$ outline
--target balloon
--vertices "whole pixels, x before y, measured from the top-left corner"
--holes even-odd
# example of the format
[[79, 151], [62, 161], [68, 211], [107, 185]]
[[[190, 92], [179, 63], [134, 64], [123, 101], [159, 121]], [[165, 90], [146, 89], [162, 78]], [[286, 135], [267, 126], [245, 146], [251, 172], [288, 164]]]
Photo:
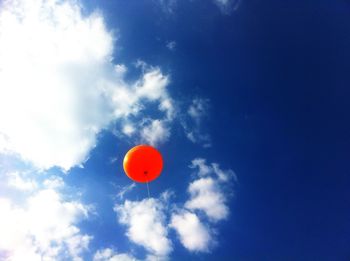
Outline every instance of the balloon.
[[139, 145], [134, 147], [128, 151], [124, 158], [123, 164], [124, 170], [127, 176], [134, 181], [144, 183], [149, 182], [157, 178], [161, 173], [163, 166], [163, 161], [160, 152], [153, 147], [148, 145]]

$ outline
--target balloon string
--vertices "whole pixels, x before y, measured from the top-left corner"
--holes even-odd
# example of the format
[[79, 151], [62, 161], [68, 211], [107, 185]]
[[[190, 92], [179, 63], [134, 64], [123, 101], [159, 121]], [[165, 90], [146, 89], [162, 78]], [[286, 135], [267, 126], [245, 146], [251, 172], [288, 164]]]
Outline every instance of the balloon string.
[[150, 193], [149, 186], [149, 182], [147, 180], [146, 184], [147, 184], [148, 198], [150, 198]]

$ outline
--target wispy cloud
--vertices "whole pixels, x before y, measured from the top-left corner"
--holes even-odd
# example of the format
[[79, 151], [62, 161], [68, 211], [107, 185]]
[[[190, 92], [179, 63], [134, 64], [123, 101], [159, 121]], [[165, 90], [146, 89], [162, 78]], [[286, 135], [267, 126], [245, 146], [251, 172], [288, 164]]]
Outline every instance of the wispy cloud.
[[167, 14], [173, 14], [177, 5], [178, 0], [154, 0], [154, 1], [162, 10], [164, 12]]
[[213, 0], [214, 2], [219, 8], [223, 14], [229, 14], [238, 9], [241, 3], [241, 0]]
[[117, 196], [121, 201], [124, 197], [126, 193], [127, 195], [127, 193], [132, 191], [136, 186], [135, 182], [134, 184], [133, 182], [132, 184], [122, 187], [118, 193], [117, 192]]
[[119, 253], [115, 250], [110, 248], [104, 248], [106, 249], [101, 249], [97, 251], [93, 257], [93, 261], [136, 261], [139, 259], [137, 259], [130, 254], [126, 253]]
[[192, 103], [189, 107], [187, 112], [193, 119], [194, 120], [198, 122], [204, 117], [206, 116], [208, 111], [209, 105], [209, 100], [207, 99], [200, 98], [196, 98], [194, 99], [193, 99]]
[[208, 175], [214, 174], [217, 176], [219, 181], [226, 182], [230, 180], [231, 179], [235, 182], [237, 182], [237, 177], [234, 171], [230, 169], [226, 170], [222, 170], [219, 165], [218, 163], [214, 163], [208, 164], [206, 160], [202, 158], [195, 158], [191, 163], [189, 166], [192, 169], [197, 170], [196, 174], [200, 177], [208, 177]]
[[[238, 9], [240, 5], [242, 0], [212, 0], [213, 3], [218, 7], [222, 14], [226, 15], [230, 14]], [[181, 1], [173, 0], [154, 0], [154, 1], [162, 10], [166, 15], [170, 15], [175, 13], [177, 5], [181, 4]], [[192, 0], [188, 0], [188, 1], [192, 2], [194, 1]]]
[[203, 121], [208, 117], [209, 103], [209, 99], [194, 98], [191, 103], [187, 110], [187, 113], [182, 121], [182, 125], [184, 129], [187, 138], [194, 143], [198, 143], [207, 148], [211, 146], [211, 140], [209, 134], [203, 131], [204, 127]]
[[174, 41], [170, 41], [166, 43], [166, 47], [171, 51], [174, 51], [176, 47], [177, 43]]

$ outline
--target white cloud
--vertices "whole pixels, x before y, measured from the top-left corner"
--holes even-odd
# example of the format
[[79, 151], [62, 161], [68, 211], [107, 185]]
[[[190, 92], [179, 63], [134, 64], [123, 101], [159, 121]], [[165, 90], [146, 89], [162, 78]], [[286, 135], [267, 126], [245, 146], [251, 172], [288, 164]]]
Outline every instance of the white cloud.
[[134, 83], [126, 86], [126, 83], [122, 82], [123, 86], [118, 86], [118, 89], [113, 83], [108, 83], [105, 87], [112, 96], [112, 100], [114, 107], [114, 115], [117, 117], [126, 117], [130, 115], [137, 115], [144, 107], [143, 102], [159, 102], [162, 112], [171, 113], [167, 111], [172, 109], [171, 103], [167, 108], [163, 108], [162, 104], [167, 101], [171, 102], [168, 94], [166, 88], [170, 81], [168, 76], [164, 75], [158, 67], [154, 67], [148, 66], [145, 62], [138, 60], [136, 64], [137, 67], [141, 67], [143, 74], [141, 78]]
[[0, 91], [0, 131], [7, 141], [6, 148], [0, 148], [13, 151], [21, 155], [24, 159], [34, 162], [37, 166], [45, 168], [56, 165], [67, 169], [85, 159], [87, 151], [95, 145], [95, 133], [109, 121], [104, 117], [100, 117], [106, 109], [94, 90], [102, 72], [99, 66], [105, 67], [110, 58], [113, 42], [111, 34], [106, 31], [102, 17], [98, 12], [83, 18], [79, 5], [74, 1], [34, 1], [19, 0], [17, 1], [7, 1], [3, 4], [0, 13], [0, 83], [2, 87]]
[[232, 178], [236, 183], [237, 179], [235, 173], [231, 170], [222, 170], [218, 163], [207, 164], [205, 159], [197, 158], [191, 161], [190, 168], [198, 170], [195, 174], [198, 178], [189, 184], [188, 191], [190, 194], [190, 198], [185, 202], [185, 207], [190, 210], [199, 210], [204, 212], [213, 223], [227, 218], [229, 214], [229, 209], [227, 205], [227, 196], [225, 193], [226, 183], [227, 185]]
[[25, 173], [21, 173], [17, 171], [13, 172], [7, 173], [7, 182], [8, 186], [13, 187], [19, 190], [26, 191], [31, 191], [35, 190], [38, 186], [37, 182], [33, 179], [26, 179], [22, 177], [27, 174]]
[[22, 204], [17, 203], [14, 199], [7, 197], [0, 198], [0, 211], [1, 215], [0, 224], [0, 251], [5, 252], [8, 260], [56, 260], [60, 259], [81, 260], [80, 256], [82, 252], [88, 249], [89, 243], [92, 237], [86, 234], [83, 234], [77, 226], [80, 220], [87, 217], [89, 212], [89, 208], [77, 201], [67, 201], [62, 198], [62, 195], [53, 189], [50, 188], [46, 189], [41, 189], [35, 192]]
[[236, 183], [238, 180], [236, 174], [231, 169], [223, 171], [225, 170], [220, 169], [219, 164], [215, 163], [212, 163], [212, 169], [214, 173], [218, 176], [219, 181], [224, 182], [230, 181], [228, 180], [232, 178]]
[[143, 78], [137, 82], [136, 83], [136, 96], [139, 98], [144, 98], [149, 100], [152, 101], [158, 100], [162, 98], [166, 98], [167, 95], [165, 91], [166, 86], [169, 84], [169, 78], [161, 73], [160, 69], [158, 68], [153, 68], [151, 67], [143, 76]]
[[145, 260], [148, 261], [168, 261], [169, 259], [169, 257], [165, 256], [160, 256], [149, 254], [147, 255]]
[[[212, 0], [212, 1], [220, 10], [224, 15], [228, 15], [239, 8], [240, 5], [242, 0]], [[177, 0], [152, 0], [155, 1], [166, 14], [172, 14], [174, 13], [177, 6]], [[191, 3], [194, 0], [190, 0]]]
[[192, 103], [188, 109], [188, 113], [194, 120], [198, 122], [199, 121], [204, 117], [208, 114], [207, 113], [209, 106], [209, 101], [208, 99], [196, 98], [192, 101]]
[[63, 179], [59, 176], [53, 175], [48, 176], [44, 173], [39, 173], [43, 176], [38, 175], [38, 172], [31, 170], [27, 169], [26, 171], [15, 171], [9, 172], [1, 171], [0, 176], [3, 175], [4, 179], [0, 183], [2, 185], [11, 189], [19, 191], [19, 194], [24, 193], [33, 193], [38, 191], [41, 189], [54, 189], [56, 190], [64, 187]]
[[[191, 163], [189, 167], [195, 171], [192, 176], [194, 180], [190, 182], [188, 187], [189, 197], [183, 204], [174, 203], [175, 193], [171, 190], [167, 190], [160, 195], [159, 198], [150, 198], [139, 201], [131, 201], [127, 200], [122, 204], [116, 204], [114, 209], [117, 214], [119, 223], [126, 225], [127, 229], [126, 234], [131, 241], [145, 248], [148, 253], [146, 260], [167, 260], [172, 250], [172, 243], [168, 235], [168, 227], [175, 230], [182, 245], [188, 250], [192, 252], [210, 252], [213, 247], [217, 244], [216, 237], [216, 228], [217, 222], [228, 218], [229, 212], [229, 208], [227, 202], [230, 196], [231, 188], [231, 180], [237, 181], [235, 174], [232, 170], [222, 170], [217, 163], [208, 164], [206, 160], [202, 158], [195, 158]], [[170, 219], [168, 225], [165, 223]]]
[[64, 182], [62, 178], [57, 176], [51, 176], [43, 181], [43, 184], [46, 188], [55, 189], [63, 188], [64, 186]]
[[185, 207], [192, 210], [202, 210], [211, 220], [216, 221], [227, 218], [229, 210], [226, 204], [226, 199], [224, 195], [221, 191], [217, 183], [214, 179], [210, 178], [201, 178], [190, 183], [188, 190], [190, 194], [191, 198], [185, 203]]
[[167, 189], [167, 190], [161, 193], [159, 198], [161, 198], [159, 199], [163, 202], [169, 202], [170, 200], [171, 199], [175, 197], [175, 192], [173, 190], [169, 189]]
[[221, 5], [226, 5], [231, 1], [229, 0], [216, 0], [214, 1]]
[[159, 106], [159, 110], [165, 112], [166, 114], [166, 120], [170, 121], [174, 118], [176, 114], [176, 110], [174, 106], [173, 102], [170, 97], [167, 97], [163, 98]]
[[165, 121], [157, 120], [151, 120], [150, 123], [145, 126], [141, 131], [141, 139], [142, 141], [154, 146], [160, 143], [162, 143], [169, 139], [170, 133], [169, 126], [168, 128]]
[[125, 135], [130, 137], [136, 131], [134, 127], [131, 123], [128, 123], [124, 124], [124, 125], [122, 129], [123, 134], [125, 134]]
[[188, 108], [186, 117], [182, 121], [182, 125], [184, 129], [187, 138], [194, 143], [198, 143], [202, 144], [202, 146], [206, 148], [211, 146], [210, 136], [202, 131], [203, 127], [203, 119], [208, 118], [209, 103], [209, 99], [198, 98], [193, 99], [191, 104]]
[[125, 194], [133, 190], [136, 186], [135, 182], [134, 184], [133, 182], [132, 184], [122, 187], [118, 193], [117, 192], [117, 197], [122, 200], [124, 198]]
[[127, 67], [125, 65], [121, 64], [118, 64], [114, 66], [116, 73], [122, 76], [127, 72]]
[[106, 248], [104, 249], [98, 250], [95, 254], [93, 258], [93, 261], [137, 261], [137, 259], [131, 255], [130, 254], [120, 253], [110, 248]]
[[157, 256], [157, 258], [165, 258], [172, 250], [172, 246], [171, 242], [168, 238], [168, 232], [165, 223], [164, 206], [162, 201], [152, 198], [151, 198], [140, 201], [131, 201], [127, 200], [121, 205], [116, 205], [114, 209], [117, 214], [119, 222], [127, 226], [127, 237], [133, 242], [145, 248], [151, 255]]
[[208, 228], [204, 225], [202, 223], [196, 214], [192, 213], [188, 211], [183, 211], [182, 213], [172, 214], [170, 226], [175, 229], [178, 235], [183, 246], [190, 251], [207, 252], [213, 240]]
[[189, 167], [193, 169], [197, 169], [197, 170], [196, 174], [201, 177], [206, 177], [210, 174], [215, 174], [218, 178], [218, 180], [222, 182], [226, 182], [230, 180], [231, 178], [235, 181], [237, 181], [237, 178], [235, 173], [231, 170], [230, 169], [226, 170], [222, 170], [219, 165], [219, 164], [215, 163], [211, 163], [209, 166], [204, 158], [195, 158], [191, 163]]
[[[230, 191], [229, 187], [231, 178], [237, 180], [232, 170], [221, 170], [218, 163], [207, 164], [205, 159], [197, 158], [191, 161], [190, 168], [197, 170], [194, 174], [195, 180], [189, 184], [188, 189], [190, 197], [185, 203], [182, 208], [178, 208], [172, 213], [170, 225], [177, 233], [183, 246], [190, 251], [197, 252], [209, 252], [216, 242], [212, 226], [215, 223], [228, 217], [229, 209], [227, 202], [229, 196], [224, 193]], [[202, 219], [200, 213], [204, 213], [208, 218], [207, 224]]]
[[200, 177], [204, 177], [211, 173], [212, 171], [211, 167], [206, 164], [206, 160], [202, 158], [197, 158], [193, 160], [192, 159], [191, 165], [189, 167], [193, 169], [198, 168], [198, 172], [197, 172]]
[[[163, 74], [158, 67], [145, 67], [139, 81], [125, 83], [124, 76], [127, 71], [125, 65], [118, 64], [114, 65], [111, 61], [114, 50], [114, 36], [106, 28], [102, 14], [98, 11], [88, 15], [82, 15], [80, 3], [72, 0], [54, 1], [35, 0], [17, 0], [3, 2], [0, 11], [0, 84], [0, 144], [0, 152], [20, 155], [22, 159], [33, 163], [36, 167], [46, 169], [57, 165], [66, 170], [83, 163], [88, 157], [90, 150], [96, 146], [96, 136], [102, 129], [106, 129], [116, 120], [141, 114], [148, 103], [155, 103], [159, 105], [159, 110], [165, 114], [162, 127], [169, 124], [171, 114], [173, 110], [171, 99], [167, 93], [166, 87], [169, 83], [169, 77]], [[123, 132], [127, 135], [141, 135], [130, 126], [124, 126]], [[134, 122], [135, 128], [139, 128], [140, 122]]]
[[[30, 260], [34, 261], [38, 260], [81, 260], [81, 254], [88, 250], [92, 236], [86, 234], [81, 231], [78, 226], [81, 220], [88, 218], [92, 211], [92, 207], [84, 204], [70, 191], [68, 198], [63, 192], [63, 190], [71, 190], [64, 183], [62, 178], [56, 175], [42, 172], [38, 173], [27, 168], [25, 171], [19, 171], [23, 166], [17, 165], [18, 170], [13, 172], [7, 173], [6, 166], [0, 170], [0, 177], [1, 175], [0, 185], [2, 192], [0, 198], [0, 211], [1, 215], [0, 222], [0, 259], [5, 260]], [[14, 163], [5, 159], [7, 166], [15, 165]]]

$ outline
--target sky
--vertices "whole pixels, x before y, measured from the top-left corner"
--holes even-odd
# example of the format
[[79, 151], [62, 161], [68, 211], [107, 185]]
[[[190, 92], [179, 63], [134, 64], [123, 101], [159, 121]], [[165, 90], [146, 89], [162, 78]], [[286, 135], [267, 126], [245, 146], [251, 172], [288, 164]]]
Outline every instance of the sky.
[[[105, 261], [156, 260], [235, 260], [239, 261], [310, 260], [350, 260], [350, 172], [349, 168], [350, 142], [349, 106], [350, 30], [350, 3], [344, 0], [297, 1], [225, 0], [151, 0], [147, 1], [97, 0], [3, 0], [0, 4], [0, 260], [82, 260]], [[145, 184], [135, 183], [126, 176], [123, 169], [123, 159], [128, 150], [139, 144], [150, 144], [162, 153], [164, 164], [162, 174], [149, 185], [150, 197]]]

